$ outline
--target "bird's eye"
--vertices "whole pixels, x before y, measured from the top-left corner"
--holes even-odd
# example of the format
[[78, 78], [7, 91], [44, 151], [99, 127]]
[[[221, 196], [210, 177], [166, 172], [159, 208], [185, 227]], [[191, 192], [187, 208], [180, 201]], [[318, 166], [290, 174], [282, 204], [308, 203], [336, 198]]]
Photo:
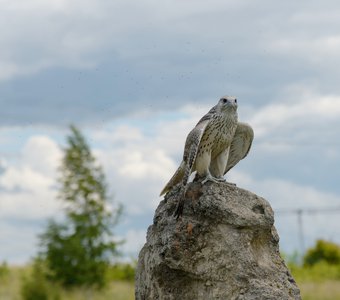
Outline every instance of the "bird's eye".
[[227, 101], [228, 100], [224, 98], [223, 101], [223, 103], [226, 103]]
[[237, 103], [237, 99], [235, 97], [235, 103]]

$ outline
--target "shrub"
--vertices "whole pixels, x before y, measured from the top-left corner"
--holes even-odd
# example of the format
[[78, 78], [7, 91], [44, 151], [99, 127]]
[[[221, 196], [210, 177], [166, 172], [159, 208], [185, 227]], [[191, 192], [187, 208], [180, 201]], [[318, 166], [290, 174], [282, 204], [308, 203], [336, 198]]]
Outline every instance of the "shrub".
[[112, 280], [122, 280], [133, 281], [135, 276], [135, 264], [122, 263], [118, 263], [110, 267], [109, 275], [109, 279]]
[[55, 287], [53, 287], [51, 283], [46, 279], [46, 272], [44, 262], [37, 258], [34, 262], [31, 277], [24, 277], [23, 282], [21, 288], [21, 295], [24, 300], [56, 300], [60, 299], [59, 294]]
[[334, 243], [322, 240], [318, 240], [316, 243], [315, 247], [309, 249], [305, 255], [303, 260], [305, 266], [311, 266], [315, 265], [315, 264], [323, 261], [327, 263], [332, 265], [336, 265], [340, 264], [340, 246]]
[[6, 262], [3, 262], [0, 266], [0, 279], [4, 278], [9, 274], [9, 270], [8, 266]]

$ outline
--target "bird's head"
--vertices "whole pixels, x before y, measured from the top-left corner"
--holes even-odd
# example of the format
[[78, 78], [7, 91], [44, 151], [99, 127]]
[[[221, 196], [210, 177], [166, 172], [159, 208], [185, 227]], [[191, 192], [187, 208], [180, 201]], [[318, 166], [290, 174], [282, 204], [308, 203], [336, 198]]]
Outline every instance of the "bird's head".
[[232, 96], [224, 96], [222, 97], [221, 97], [218, 103], [219, 108], [220, 106], [221, 111], [230, 110], [237, 110], [237, 101], [236, 97]]

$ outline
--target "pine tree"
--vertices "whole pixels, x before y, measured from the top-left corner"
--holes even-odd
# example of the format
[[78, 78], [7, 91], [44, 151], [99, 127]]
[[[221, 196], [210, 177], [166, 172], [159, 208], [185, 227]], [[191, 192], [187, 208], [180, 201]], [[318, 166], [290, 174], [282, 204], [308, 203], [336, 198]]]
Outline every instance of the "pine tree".
[[61, 224], [51, 219], [45, 233], [41, 235], [42, 256], [44, 257], [51, 272], [51, 278], [66, 286], [87, 285], [103, 286], [110, 259], [117, 253], [116, 249], [117, 243], [113, 241], [112, 226], [116, 224], [120, 213], [120, 207], [110, 213], [108, 209], [108, 192], [104, 174], [102, 169], [97, 163], [80, 131], [76, 127], [71, 126], [71, 133], [67, 138], [67, 146], [64, 150], [64, 155], [60, 169], [60, 176], [59, 181], [60, 185], [59, 198], [66, 204], [65, 213], [65, 220]]

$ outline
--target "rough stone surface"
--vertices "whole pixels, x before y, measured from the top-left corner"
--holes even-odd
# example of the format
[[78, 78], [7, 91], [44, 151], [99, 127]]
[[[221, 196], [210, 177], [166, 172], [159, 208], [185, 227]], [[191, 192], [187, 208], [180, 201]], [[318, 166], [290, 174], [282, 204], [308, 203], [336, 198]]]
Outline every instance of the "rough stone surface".
[[202, 186], [200, 182], [190, 183], [187, 192], [183, 215], [178, 221], [173, 216], [177, 201], [176, 196], [178, 192], [176, 188], [166, 195], [165, 199], [161, 201], [156, 211], [152, 225], [148, 228], [147, 241], [139, 255], [136, 277], [136, 300], [161, 299], [191, 299], [230, 299], [234, 300], [267, 299], [283, 300], [288, 299], [301, 299], [299, 290], [279, 253], [279, 237], [274, 226], [274, 215], [269, 203], [264, 199], [250, 192], [227, 183], [207, 183]]

